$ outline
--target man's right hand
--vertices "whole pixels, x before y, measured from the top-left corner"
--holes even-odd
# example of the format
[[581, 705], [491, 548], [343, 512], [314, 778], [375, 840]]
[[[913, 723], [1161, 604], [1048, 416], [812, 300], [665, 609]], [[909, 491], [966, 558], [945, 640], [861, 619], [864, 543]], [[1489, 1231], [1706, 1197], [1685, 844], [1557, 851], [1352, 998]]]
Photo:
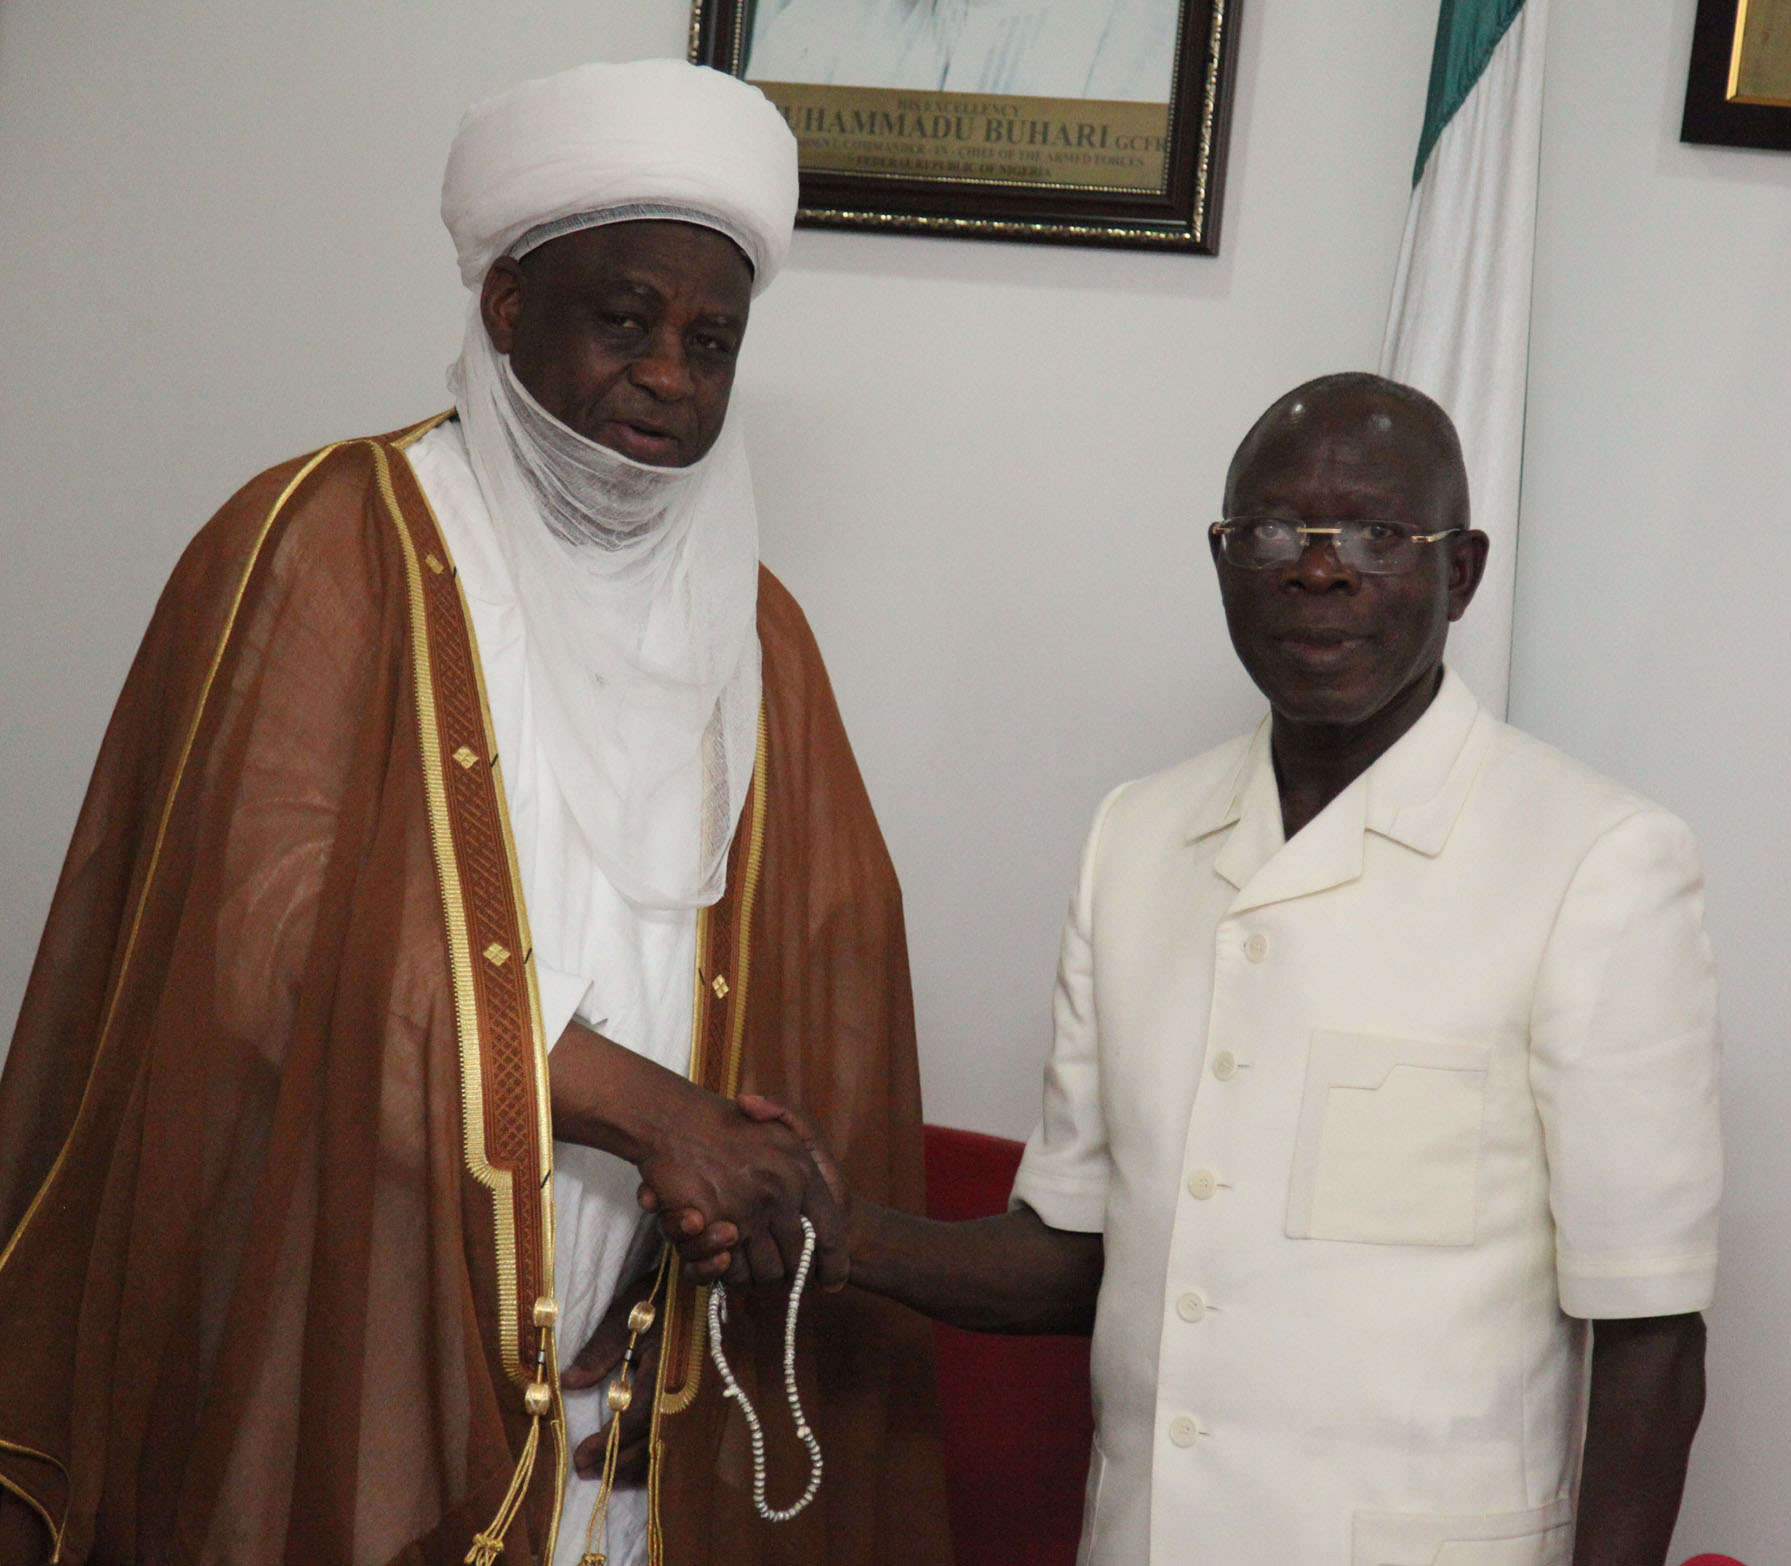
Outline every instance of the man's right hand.
[[[839, 1209], [846, 1250], [845, 1281], [896, 1300], [934, 1318], [976, 1331], [1087, 1334], [1092, 1331], [1104, 1268], [1104, 1240], [1100, 1233], [1053, 1229], [1026, 1205], [989, 1218], [960, 1222], [935, 1221], [877, 1204], [850, 1191], [815, 1124], [800, 1112], [761, 1095], [743, 1094], [738, 1102], [742, 1113], [761, 1123], [786, 1129], [800, 1140], [826, 1182]], [[702, 1280], [717, 1276], [726, 1254], [713, 1229], [704, 1232], [694, 1216], [667, 1208], [660, 1225], [691, 1273]]]
[[[659, 1212], [663, 1236], [676, 1249], [687, 1271], [700, 1282], [746, 1282], [751, 1275], [741, 1269], [734, 1254], [738, 1244], [738, 1233], [730, 1223], [706, 1223], [700, 1210], [662, 1201], [658, 1192], [644, 1182], [639, 1191], [640, 1204], [649, 1212]], [[782, 1125], [798, 1139], [814, 1163], [839, 1214], [840, 1230], [845, 1231], [852, 1196], [835, 1159], [813, 1122], [804, 1115], [764, 1095], [744, 1093], [735, 1101], [740, 1111], [756, 1123]], [[841, 1243], [838, 1266], [834, 1266], [832, 1253], [813, 1276], [829, 1293], [844, 1287], [849, 1278], [849, 1243]], [[822, 1256], [817, 1225], [817, 1260]]]
[[732, 1283], [776, 1283], [795, 1273], [804, 1245], [799, 1217], [807, 1215], [816, 1230], [814, 1276], [826, 1287], [843, 1284], [847, 1267], [839, 1210], [822, 1173], [796, 1133], [782, 1123], [752, 1119], [734, 1103], [697, 1090], [703, 1100], [675, 1122], [661, 1147], [639, 1162], [647, 1209], [680, 1215], [675, 1225], [687, 1239], [702, 1235], [717, 1266], [708, 1270]]
[[687, 1235], [726, 1235], [728, 1281], [771, 1284], [794, 1273], [805, 1241], [799, 1220], [806, 1213], [817, 1232], [815, 1275], [827, 1287], [844, 1281], [847, 1264], [838, 1210], [824, 1178], [796, 1133], [780, 1122], [755, 1120], [731, 1103], [575, 1022], [566, 1029], [550, 1056], [554, 1136], [615, 1153], [640, 1169], [648, 1209], [676, 1214]]

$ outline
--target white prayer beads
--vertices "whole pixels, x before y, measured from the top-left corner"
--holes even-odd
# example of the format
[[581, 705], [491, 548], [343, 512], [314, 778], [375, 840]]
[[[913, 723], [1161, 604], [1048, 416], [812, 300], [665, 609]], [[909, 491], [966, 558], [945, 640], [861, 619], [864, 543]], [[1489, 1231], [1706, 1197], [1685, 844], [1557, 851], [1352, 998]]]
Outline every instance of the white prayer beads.
[[759, 1515], [768, 1522], [787, 1522], [799, 1514], [815, 1497], [822, 1479], [822, 1456], [819, 1443], [807, 1422], [801, 1406], [796, 1379], [796, 1325], [802, 1294], [814, 1255], [817, 1235], [808, 1217], [800, 1217], [805, 1243], [791, 1287], [785, 1321], [785, 1337], [783, 1358], [785, 1390], [798, 1436], [808, 1450], [810, 1461], [809, 1479], [800, 1498], [787, 1508], [773, 1509], [766, 1502], [767, 1478], [763, 1430], [757, 1414], [743, 1389], [738, 1384], [722, 1348], [721, 1333], [726, 1317], [726, 1290], [719, 1282], [710, 1289], [708, 1308], [710, 1356], [724, 1385], [724, 1396], [737, 1401], [750, 1431], [753, 1467], [754, 1503]]

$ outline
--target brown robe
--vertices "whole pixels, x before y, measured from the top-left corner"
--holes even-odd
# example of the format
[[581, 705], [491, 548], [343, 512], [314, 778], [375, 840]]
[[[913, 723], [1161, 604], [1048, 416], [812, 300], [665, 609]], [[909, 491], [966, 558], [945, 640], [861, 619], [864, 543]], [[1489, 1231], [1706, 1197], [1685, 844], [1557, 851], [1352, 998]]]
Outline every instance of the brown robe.
[[[502, 1560], [546, 1560], [567, 1460], [550, 1337], [535, 1303], [552, 1292], [551, 1132], [532, 956], [472, 633], [450, 558], [401, 449], [422, 428], [342, 445], [269, 471], [242, 489], [189, 546], [163, 595], [112, 719], [54, 900], [0, 1090], [0, 1563], [47, 1533], [61, 1562], [460, 1562], [523, 1480]], [[721, 1091], [750, 1086], [813, 1111], [859, 1191], [916, 1211], [923, 1205], [918, 1085], [900, 895], [809, 630], [788, 592], [762, 572], [758, 616], [765, 690], [759, 768], [730, 860], [727, 896], [701, 917], [692, 1075]], [[927, 1325], [857, 1290], [805, 1300], [798, 1375], [827, 1463], [819, 1499], [793, 1524], [765, 1525], [753, 1514], [746, 1428], [705, 1359], [702, 1291], [676, 1286], [654, 1422], [655, 1558], [671, 1565], [949, 1560]], [[726, 1339], [737, 1374], [767, 1418], [773, 1506], [787, 1503], [806, 1471], [781, 1400], [781, 1298], [734, 1299]]]

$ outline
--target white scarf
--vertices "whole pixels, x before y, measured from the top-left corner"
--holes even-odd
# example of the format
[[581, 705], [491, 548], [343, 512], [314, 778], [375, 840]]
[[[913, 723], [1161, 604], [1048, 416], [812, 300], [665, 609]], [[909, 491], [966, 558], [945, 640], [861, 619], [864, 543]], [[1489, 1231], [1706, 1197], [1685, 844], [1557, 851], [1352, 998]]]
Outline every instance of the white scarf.
[[731, 413], [710, 452], [688, 468], [648, 467], [583, 437], [540, 407], [489, 342], [475, 293], [470, 304], [463, 351], [450, 376], [472, 466], [514, 584], [525, 633], [530, 699], [549, 762], [593, 857], [623, 896], [641, 908], [711, 905], [724, 889], [727, 849], [752, 779], [761, 688], [760, 653], [756, 631], [758, 527], [739, 420]]
[[657, 217], [704, 223], [736, 240], [753, 266], [755, 296], [769, 284], [788, 252], [798, 193], [796, 142], [780, 113], [754, 87], [723, 73], [669, 59], [586, 65], [516, 87], [469, 109], [456, 136], [443, 179], [442, 210], [470, 297], [463, 351], [450, 377], [472, 465], [516, 592], [526, 640], [529, 698], [547, 759], [593, 857], [620, 893], [641, 908], [686, 908], [714, 903], [724, 887], [726, 852], [752, 777], [760, 696], [756, 515], [738, 418], [730, 414], [712, 451], [688, 469], [646, 467], [585, 439], [543, 410], [516, 381], [480, 321], [479, 290], [492, 261], [564, 232], [608, 222]]

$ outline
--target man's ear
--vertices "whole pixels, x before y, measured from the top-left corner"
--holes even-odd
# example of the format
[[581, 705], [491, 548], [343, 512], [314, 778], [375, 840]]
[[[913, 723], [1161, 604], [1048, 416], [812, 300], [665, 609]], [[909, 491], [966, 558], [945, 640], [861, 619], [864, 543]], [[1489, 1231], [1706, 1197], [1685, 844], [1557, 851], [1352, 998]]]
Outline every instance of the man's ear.
[[493, 347], [500, 354], [509, 355], [514, 345], [516, 324], [522, 308], [525, 280], [521, 267], [510, 257], [499, 257], [489, 268], [482, 284], [480, 306], [482, 320]]
[[1480, 530], [1470, 529], [1451, 543], [1448, 589], [1449, 601], [1448, 619], [1452, 622], [1459, 620], [1466, 612], [1484, 575], [1490, 544], [1488, 536]]

